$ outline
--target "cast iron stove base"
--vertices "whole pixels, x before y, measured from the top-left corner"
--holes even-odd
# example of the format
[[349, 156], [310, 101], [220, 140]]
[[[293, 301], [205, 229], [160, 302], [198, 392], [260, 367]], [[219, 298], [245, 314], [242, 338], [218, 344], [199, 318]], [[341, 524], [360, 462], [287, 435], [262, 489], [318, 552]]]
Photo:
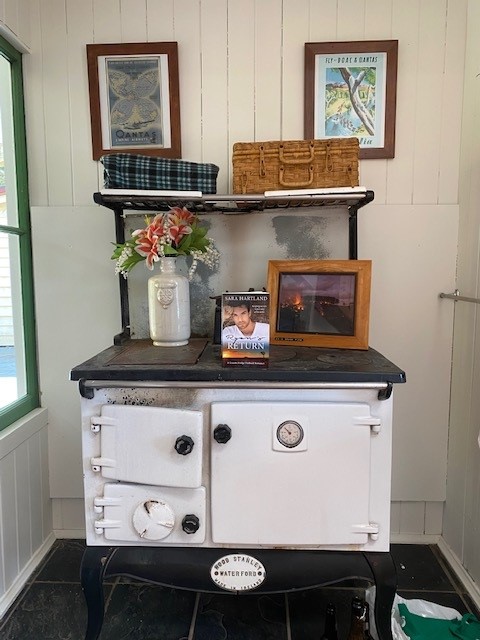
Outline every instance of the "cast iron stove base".
[[[395, 566], [389, 552], [356, 552], [253, 549], [138, 547], [102, 547], [92, 546], [86, 548], [81, 565], [81, 582], [88, 609], [88, 620], [85, 640], [96, 640], [100, 634], [104, 617], [103, 580], [108, 577], [124, 575], [166, 586], [204, 592], [238, 595], [260, 593], [264, 594], [281, 593], [323, 586], [352, 578], [362, 578], [376, 585], [374, 614], [379, 640], [392, 640], [391, 625], [391, 614], [397, 584]], [[227, 554], [251, 554], [265, 566], [266, 578], [258, 588], [244, 592], [229, 592], [218, 587], [210, 578], [210, 569], [217, 560]]]

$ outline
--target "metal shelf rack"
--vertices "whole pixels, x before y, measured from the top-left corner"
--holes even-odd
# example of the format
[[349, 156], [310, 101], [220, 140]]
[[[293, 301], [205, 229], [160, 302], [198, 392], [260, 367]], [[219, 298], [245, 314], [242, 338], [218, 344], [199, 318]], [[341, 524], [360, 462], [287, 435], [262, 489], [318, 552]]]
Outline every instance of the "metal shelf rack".
[[[374, 200], [374, 192], [363, 187], [341, 188], [290, 191], [280, 195], [258, 194], [211, 194], [197, 195], [197, 191], [190, 195], [168, 195], [161, 191], [154, 195], [150, 192], [135, 191], [113, 190], [100, 191], [93, 194], [94, 202], [113, 211], [115, 215], [115, 231], [117, 244], [125, 242], [124, 218], [129, 213], [166, 211], [175, 206], [186, 207], [191, 211], [200, 215], [205, 214], [236, 215], [261, 213], [267, 211], [286, 209], [293, 215], [297, 212], [303, 212], [307, 208], [342, 208], [349, 212], [349, 259], [358, 259], [357, 222], [358, 210]], [[126, 280], [120, 274], [119, 281], [121, 305], [122, 333], [115, 337], [115, 345], [129, 337], [129, 320], [128, 288]]]

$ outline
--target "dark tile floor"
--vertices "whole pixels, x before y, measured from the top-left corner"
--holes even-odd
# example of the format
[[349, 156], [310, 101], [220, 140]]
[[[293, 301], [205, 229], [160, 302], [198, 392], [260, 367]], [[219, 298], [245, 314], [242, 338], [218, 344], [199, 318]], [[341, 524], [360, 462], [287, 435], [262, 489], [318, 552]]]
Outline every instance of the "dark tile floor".
[[[351, 597], [364, 594], [364, 588], [339, 586], [310, 590], [287, 595], [264, 596], [246, 595], [241, 596], [200, 594], [119, 578], [105, 585], [106, 611], [101, 640], [256, 640], [318, 640], [323, 630], [323, 619], [326, 603], [332, 600], [336, 604], [340, 640], [344, 640], [348, 631]], [[0, 639], [8, 640], [83, 640], [86, 621], [86, 610], [79, 582], [79, 568], [85, 542], [77, 540], [58, 540], [26, 586], [11, 609], [0, 622]], [[436, 546], [406, 545], [392, 545], [392, 553], [397, 569], [399, 594], [407, 599], [418, 598], [454, 608], [463, 613], [471, 612], [480, 618], [479, 613], [464, 589], [452, 575]]]

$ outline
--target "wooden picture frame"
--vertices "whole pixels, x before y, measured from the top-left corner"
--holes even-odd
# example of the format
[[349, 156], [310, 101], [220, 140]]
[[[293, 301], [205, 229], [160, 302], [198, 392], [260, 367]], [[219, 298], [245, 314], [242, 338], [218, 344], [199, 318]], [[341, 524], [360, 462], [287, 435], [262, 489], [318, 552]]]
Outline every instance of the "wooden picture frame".
[[370, 303], [371, 261], [365, 260], [274, 260], [268, 262], [268, 279], [267, 290], [270, 294], [270, 345], [322, 347], [348, 349], [368, 349], [369, 311]]
[[360, 159], [393, 158], [395, 154], [395, 124], [398, 48], [398, 40], [313, 43], [305, 43], [304, 127], [304, 139], [314, 139], [336, 137], [358, 137], [360, 144]]
[[176, 42], [151, 43], [105, 44], [86, 44], [87, 55], [93, 159], [97, 160], [105, 154], [126, 152], [174, 158], [181, 158], [180, 104], [179, 99], [178, 48]]

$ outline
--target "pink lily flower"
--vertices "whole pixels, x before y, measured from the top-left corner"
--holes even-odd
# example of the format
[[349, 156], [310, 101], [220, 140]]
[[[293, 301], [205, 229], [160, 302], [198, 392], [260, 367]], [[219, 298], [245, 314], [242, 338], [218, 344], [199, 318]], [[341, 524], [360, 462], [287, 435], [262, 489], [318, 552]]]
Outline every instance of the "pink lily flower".
[[168, 232], [170, 237], [174, 243], [177, 248], [184, 237], [192, 233], [192, 228], [185, 224], [178, 224], [169, 227]]
[[191, 225], [195, 220], [195, 215], [190, 212], [184, 207], [183, 208], [177, 207], [173, 207], [168, 214], [168, 221], [171, 226], [175, 226], [183, 224], [186, 225]]

